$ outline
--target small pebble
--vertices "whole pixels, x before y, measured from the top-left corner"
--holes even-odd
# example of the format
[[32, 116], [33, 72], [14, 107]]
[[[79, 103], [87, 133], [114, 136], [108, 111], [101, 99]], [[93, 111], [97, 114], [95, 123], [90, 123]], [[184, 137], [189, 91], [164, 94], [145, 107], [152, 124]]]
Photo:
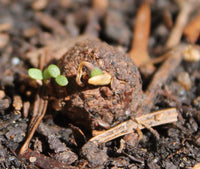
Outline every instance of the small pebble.
[[185, 50], [184, 50], [182, 54], [183, 54], [183, 58], [185, 61], [192, 62], [196, 62], [200, 61], [200, 51], [196, 48], [194, 46], [188, 45]]
[[32, 164], [33, 163], [38, 159], [35, 157], [30, 157], [29, 160]]
[[2, 99], [4, 100], [0, 100], [0, 110], [4, 110], [8, 108], [10, 104], [9, 99]]
[[17, 57], [13, 57], [11, 61], [12, 65], [19, 65], [20, 61], [21, 60]]
[[179, 72], [179, 76], [178, 74], [177, 80], [179, 83], [180, 84], [184, 87], [186, 91], [189, 91], [191, 88], [192, 83], [188, 73], [186, 72], [181, 72], [180, 74]]
[[15, 110], [15, 111], [19, 113], [19, 112], [23, 106], [23, 103], [21, 97], [16, 95], [16, 96], [13, 97], [13, 106]]

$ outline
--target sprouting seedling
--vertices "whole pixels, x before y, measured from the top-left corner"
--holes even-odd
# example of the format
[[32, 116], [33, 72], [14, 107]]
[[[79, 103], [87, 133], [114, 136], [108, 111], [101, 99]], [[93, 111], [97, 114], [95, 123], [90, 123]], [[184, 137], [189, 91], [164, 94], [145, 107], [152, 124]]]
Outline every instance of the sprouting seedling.
[[30, 68], [28, 71], [29, 76], [34, 79], [39, 80], [43, 80], [43, 74], [41, 70], [36, 68]]
[[79, 65], [78, 72], [77, 74], [76, 81], [79, 86], [83, 86], [85, 85], [81, 82], [82, 72], [83, 67], [86, 67], [90, 72], [89, 76], [91, 77], [88, 79], [88, 83], [92, 85], [106, 85], [110, 84], [111, 80], [111, 75], [106, 72], [102, 72], [102, 70], [100, 68], [96, 67], [91, 63], [84, 61], [82, 61]]
[[39, 69], [35, 68], [30, 68], [28, 71], [28, 75], [32, 78], [36, 80], [44, 80], [45, 84], [50, 78], [54, 78], [57, 84], [61, 86], [66, 86], [68, 84], [68, 80], [65, 76], [61, 75], [60, 76], [60, 71], [59, 67], [53, 64], [49, 65], [43, 72]]

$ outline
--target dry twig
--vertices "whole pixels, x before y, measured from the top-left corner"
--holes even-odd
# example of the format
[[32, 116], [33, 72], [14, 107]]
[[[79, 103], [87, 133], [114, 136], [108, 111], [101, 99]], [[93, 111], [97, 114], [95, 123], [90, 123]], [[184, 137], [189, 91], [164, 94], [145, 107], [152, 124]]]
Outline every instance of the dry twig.
[[[151, 18], [151, 14], [150, 7], [148, 2], [144, 2], [140, 7], [137, 14], [136, 19], [136, 23], [133, 34], [132, 46], [130, 51], [129, 53], [133, 61], [136, 65], [138, 67], [140, 67], [147, 63], [151, 60], [147, 50], [148, 42], [150, 31]], [[144, 65], [146, 70], [147, 68], [147, 74], [151, 74], [155, 69], [152, 63]]]
[[166, 43], [165, 47], [168, 49], [173, 47], [179, 44], [184, 28], [187, 23], [189, 16], [193, 9], [195, 2], [195, 0], [188, 0], [190, 1], [185, 0], [183, 1], [181, 1], [180, 8], [181, 8], [177, 18], [174, 26]]
[[69, 36], [68, 35], [67, 31], [64, 28], [62, 24], [49, 15], [41, 12], [37, 12], [36, 15], [36, 17], [41, 24], [57, 33], [65, 37]]
[[76, 168], [71, 166], [72, 165], [67, 165], [57, 161], [57, 160], [51, 158], [39, 153], [33, 151], [29, 149], [27, 149], [27, 151], [23, 154], [19, 156], [19, 157], [23, 159], [27, 159], [31, 162], [32, 162], [37, 166], [41, 168], [48, 169], [52, 168], [63, 169], [71, 169]]
[[47, 107], [48, 103], [48, 100], [46, 99], [44, 99], [39, 96], [39, 93], [38, 95], [37, 93], [36, 98], [34, 105], [33, 114], [31, 121], [29, 125], [27, 138], [20, 150], [19, 153], [19, 154], [23, 154], [28, 148], [30, 142], [35, 132], [35, 131], [43, 118], [46, 112]]
[[136, 114], [137, 114], [136, 117], [139, 115], [146, 113], [148, 113], [154, 104], [154, 101], [159, 91], [163, 85], [164, 84], [165, 84], [170, 75], [174, 72], [177, 67], [181, 62], [182, 58], [182, 52], [185, 48], [185, 45], [180, 45], [175, 48], [167, 53], [168, 57], [155, 74], [152, 80], [145, 93], [146, 96], [144, 100], [143, 101], [142, 105]]
[[[31, 121], [28, 128], [28, 132], [27, 137], [24, 143], [19, 152], [19, 154], [23, 154], [26, 150], [27, 151], [29, 144], [36, 130], [44, 116], [46, 112], [48, 104], [48, 98], [47, 91], [44, 90], [44, 86], [40, 87], [37, 94], [36, 93], [36, 98], [34, 104], [33, 113]], [[49, 59], [49, 54], [48, 56], [46, 52], [46, 54], [40, 57], [40, 69], [43, 70], [44, 64], [48, 63]]]
[[151, 127], [165, 124], [170, 123], [176, 122], [177, 120], [177, 116], [178, 114], [176, 109], [174, 108], [170, 108], [172, 109], [168, 109], [162, 110], [152, 113], [140, 116], [141, 117], [134, 118], [137, 120], [129, 120], [118, 125], [108, 130], [101, 134], [96, 136], [89, 140], [97, 144], [99, 144], [107, 142], [121, 136], [131, 133], [138, 127], [141, 129], [145, 128], [143, 124], [137, 123], [137, 121], [140, 122], [140, 121], [144, 124], [146, 124]]

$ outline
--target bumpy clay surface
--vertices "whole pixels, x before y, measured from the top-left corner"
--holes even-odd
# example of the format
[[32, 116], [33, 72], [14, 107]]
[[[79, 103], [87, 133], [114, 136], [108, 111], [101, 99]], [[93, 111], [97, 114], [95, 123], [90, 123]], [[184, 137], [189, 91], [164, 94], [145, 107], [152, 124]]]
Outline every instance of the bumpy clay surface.
[[[101, 127], [108, 128], [128, 118], [135, 113], [137, 107], [141, 101], [142, 97], [141, 80], [140, 75], [137, 68], [127, 54], [122, 53], [113, 47], [97, 39], [88, 39], [77, 43], [59, 60], [58, 64], [61, 70], [62, 74], [68, 78], [69, 82], [68, 86], [66, 88], [68, 98], [63, 112], [67, 115], [69, 119], [74, 121], [77, 124], [81, 126], [89, 126], [95, 128]], [[100, 86], [92, 86], [87, 83], [87, 76], [83, 76], [82, 80], [85, 85], [81, 87], [76, 84], [75, 80], [79, 65], [83, 61], [91, 62], [94, 66], [98, 66], [101, 70], [105, 71], [112, 76], [112, 81], [110, 85]], [[87, 67], [83, 71], [87, 74], [88, 72]]]

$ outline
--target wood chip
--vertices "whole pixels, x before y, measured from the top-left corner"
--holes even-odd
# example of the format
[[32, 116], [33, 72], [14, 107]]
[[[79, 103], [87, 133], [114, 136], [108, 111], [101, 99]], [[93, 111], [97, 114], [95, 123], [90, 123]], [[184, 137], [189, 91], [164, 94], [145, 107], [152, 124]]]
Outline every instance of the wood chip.
[[25, 101], [27, 102], [24, 102], [23, 107], [23, 115], [26, 119], [28, 116], [30, 106], [30, 102], [29, 101]]

